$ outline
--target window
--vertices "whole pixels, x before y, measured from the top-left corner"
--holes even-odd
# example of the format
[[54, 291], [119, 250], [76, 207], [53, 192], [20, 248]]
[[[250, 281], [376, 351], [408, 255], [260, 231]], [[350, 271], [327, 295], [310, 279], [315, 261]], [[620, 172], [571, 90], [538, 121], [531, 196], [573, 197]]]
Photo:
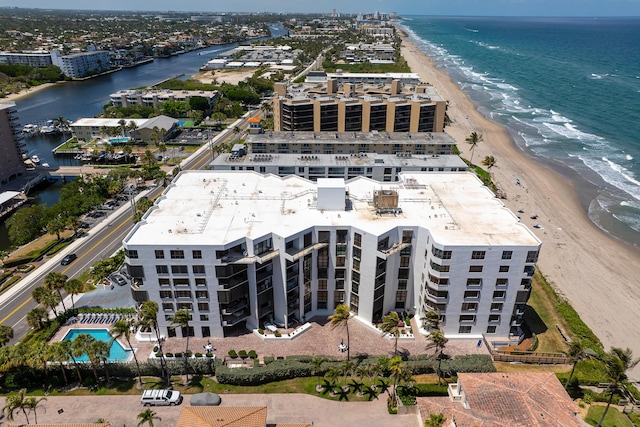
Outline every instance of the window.
[[176, 278], [174, 279], [173, 280], [173, 285], [176, 286], [190, 286], [190, 283], [188, 278], [178, 279], [180, 278]]
[[405, 243], [411, 243], [413, 236], [413, 231], [411, 230], [403, 230], [402, 238], [402, 242]]
[[196, 296], [196, 298], [201, 299], [207, 299], [209, 298], [209, 294], [208, 291], [204, 290], [199, 290], [195, 292]]
[[538, 257], [539, 253], [538, 251], [528, 251], [526, 259], [527, 264], [528, 263], [535, 263], [538, 261]]
[[200, 250], [193, 250], [192, 253], [192, 258], [195, 259], [202, 259], [202, 251]]
[[467, 279], [467, 286], [470, 287], [480, 287], [482, 284], [482, 279], [478, 278], [471, 278]]
[[161, 299], [165, 299], [172, 298], [172, 292], [170, 291], [160, 291], [160, 297]]
[[362, 236], [358, 233], [354, 233], [354, 246], [361, 247], [361, 242]]
[[463, 325], [459, 326], [459, 333], [462, 334], [466, 334], [471, 333], [471, 326], [466, 325]]
[[497, 314], [493, 314], [489, 315], [489, 322], [500, 322], [501, 315]]
[[188, 266], [184, 265], [172, 265], [171, 268], [171, 272], [174, 274], [188, 274]]
[[464, 294], [464, 298], [467, 299], [479, 299], [480, 297], [480, 291], [476, 291], [474, 290], [472, 291], [465, 291]]
[[486, 333], [489, 334], [494, 334], [496, 332], [497, 326], [495, 325], [488, 325]]
[[202, 337], [210, 337], [211, 335], [210, 331], [210, 327], [206, 326], [202, 326], [201, 329], [202, 333]]
[[170, 254], [171, 259], [184, 259], [184, 251], [182, 250], [172, 250], [171, 249]]
[[209, 303], [203, 302], [199, 302], [198, 305], [198, 310], [201, 312], [208, 312], [209, 310]]
[[503, 251], [502, 254], [502, 260], [508, 260], [512, 259], [512, 257], [513, 251]]
[[155, 258], [158, 259], [164, 259], [164, 251], [162, 250], [155, 250]]
[[136, 250], [128, 250], [128, 249], [124, 252], [126, 252], [126, 256], [131, 259], [137, 259], [138, 257], [138, 251]]
[[493, 294], [493, 299], [504, 299], [506, 295], [506, 292], [504, 291], [494, 291]]
[[207, 286], [206, 279], [202, 278], [196, 278], [195, 281], [195, 285], [198, 286]]
[[449, 272], [450, 268], [450, 266], [448, 265], [442, 265], [435, 263], [432, 260], [430, 263], [432, 269], [436, 271], [443, 272]]
[[473, 265], [469, 267], [469, 272], [482, 272], [483, 270], [483, 266], [479, 265]]
[[501, 312], [503, 307], [503, 303], [492, 303], [490, 307], [490, 310], [495, 312], [496, 311]]
[[200, 321], [209, 321], [209, 315], [204, 314], [200, 314]]
[[468, 314], [469, 315], [465, 314], [459, 316], [459, 322], [475, 322], [476, 318], [476, 315]]
[[451, 259], [452, 253], [452, 251], [447, 251], [439, 249], [434, 246], [432, 248], [432, 255], [438, 258], [445, 259]]
[[163, 311], [174, 311], [174, 304], [172, 303], [162, 303], [162, 307]]
[[259, 256], [266, 253], [271, 251], [273, 246], [272, 243], [272, 238], [268, 238], [268, 239], [262, 241], [255, 244], [254, 245], [254, 255]]
[[191, 292], [189, 291], [177, 291], [179, 290], [175, 291], [175, 297], [178, 298], [191, 298]]
[[499, 278], [497, 279], [496, 280], [496, 287], [503, 287], [508, 286], [508, 279], [504, 278]]
[[167, 278], [159, 278], [158, 281], [160, 287], [165, 287], [170, 286], [170, 280]]
[[509, 272], [509, 266], [507, 265], [505, 266], [500, 266], [499, 268], [499, 272], [503, 273], [504, 272]]
[[193, 274], [205, 274], [205, 266], [203, 265], [193, 265], [192, 268]]
[[477, 308], [478, 304], [476, 303], [463, 303], [461, 307], [461, 311], [477, 311]]
[[485, 251], [472, 251], [472, 254], [471, 259], [478, 260], [485, 259]]
[[[191, 311], [192, 309], [192, 303], [178, 303], [177, 306], [178, 310], [186, 310]], [[168, 328], [171, 329], [173, 328]]]
[[156, 265], [156, 270], [157, 274], [168, 274], [168, 266], [166, 265]]

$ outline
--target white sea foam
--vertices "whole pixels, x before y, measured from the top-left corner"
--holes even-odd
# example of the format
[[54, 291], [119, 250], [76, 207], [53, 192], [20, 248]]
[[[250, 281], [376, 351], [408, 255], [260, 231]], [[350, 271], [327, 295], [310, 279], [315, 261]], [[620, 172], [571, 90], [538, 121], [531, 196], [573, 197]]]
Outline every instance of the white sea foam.
[[628, 154], [625, 156], [626, 160], [630, 160], [629, 161], [634, 159], [633, 156], [632, 156]]
[[635, 199], [640, 201], [640, 181], [637, 180], [631, 171], [605, 157], [599, 158], [584, 156], [579, 156], [580, 160], [588, 167], [602, 177], [606, 182], [623, 191]]

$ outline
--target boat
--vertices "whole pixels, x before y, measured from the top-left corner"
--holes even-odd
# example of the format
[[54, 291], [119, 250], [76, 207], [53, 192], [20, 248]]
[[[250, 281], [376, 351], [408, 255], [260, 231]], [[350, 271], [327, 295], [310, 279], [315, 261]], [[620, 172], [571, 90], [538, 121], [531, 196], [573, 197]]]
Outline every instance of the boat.
[[49, 168], [51, 166], [47, 163], [45, 162], [40, 165], [45, 168]]
[[36, 155], [32, 155], [30, 159], [33, 164], [39, 164], [40, 162], [40, 160], [38, 156]]
[[34, 134], [38, 132], [39, 128], [37, 125], [33, 124], [28, 124], [24, 126], [22, 130], [22, 133], [29, 134]]

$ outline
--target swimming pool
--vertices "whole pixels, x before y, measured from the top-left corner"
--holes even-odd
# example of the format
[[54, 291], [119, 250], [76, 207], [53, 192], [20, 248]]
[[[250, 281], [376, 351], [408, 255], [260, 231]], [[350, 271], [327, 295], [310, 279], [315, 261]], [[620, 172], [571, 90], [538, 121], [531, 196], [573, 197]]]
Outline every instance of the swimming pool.
[[131, 138], [127, 137], [120, 137], [116, 138], [110, 138], [107, 140], [111, 143], [127, 143], [129, 142]]
[[[62, 340], [65, 341], [73, 341], [79, 334], [87, 334], [98, 340], [109, 342], [111, 341], [112, 337], [107, 329], [70, 329]], [[110, 354], [107, 361], [114, 362], [127, 362], [132, 356], [132, 350], [125, 350], [117, 340], [114, 340], [111, 345], [110, 350]], [[76, 357], [76, 361], [88, 362], [89, 360], [85, 353], [82, 357]]]

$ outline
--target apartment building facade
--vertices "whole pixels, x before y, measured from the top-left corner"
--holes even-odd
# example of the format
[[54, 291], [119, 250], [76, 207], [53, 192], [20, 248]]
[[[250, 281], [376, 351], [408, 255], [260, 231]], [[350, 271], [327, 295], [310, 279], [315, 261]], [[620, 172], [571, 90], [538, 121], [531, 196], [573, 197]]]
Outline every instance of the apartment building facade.
[[[440, 314], [447, 337], [484, 337], [499, 343], [517, 341], [521, 336], [520, 321], [541, 242], [471, 173], [402, 173], [397, 183], [382, 183], [361, 177], [346, 182], [340, 179], [319, 179], [317, 184], [296, 176], [279, 177], [249, 172], [182, 171], [124, 240], [125, 261], [134, 280], [131, 291], [136, 301], [153, 300], [160, 304], [159, 325], [162, 335], [190, 334], [199, 337], [222, 337], [233, 328], [258, 328], [271, 321], [288, 328], [316, 316], [328, 316], [338, 304], [346, 304], [361, 321], [375, 323], [392, 310], [411, 312], [420, 318], [428, 311], [435, 310]], [[171, 317], [182, 308], [193, 314], [189, 332], [171, 328]]]
[[32, 67], [45, 67], [52, 64], [51, 54], [47, 52], [45, 53], [24, 53], [4, 52], [0, 52], [0, 64], [13, 64], [26, 65]]
[[23, 147], [25, 146], [18, 121], [16, 106], [15, 102], [4, 101], [0, 103], [0, 185], [4, 184], [15, 179], [25, 171], [25, 166], [22, 157]]
[[268, 132], [261, 134], [252, 134], [247, 136], [248, 152], [252, 154], [289, 154], [318, 155], [322, 154], [335, 155], [353, 155], [361, 153], [373, 153], [385, 155], [403, 153], [417, 156], [448, 155], [453, 153], [456, 142], [449, 134], [442, 132], [429, 132], [421, 133], [399, 132], [393, 133], [373, 131], [368, 133], [360, 132], [311, 132], [298, 131], [294, 132]]
[[166, 90], [121, 90], [110, 95], [110, 100], [113, 106], [120, 107], [126, 107], [139, 105], [152, 107], [156, 108], [161, 103], [172, 100], [174, 101], [187, 102], [193, 97], [201, 97], [207, 99], [211, 110], [214, 106], [219, 95], [219, 91], [208, 91]]
[[90, 51], [66, 55], [62, 55], [59, 51], [52, 51], [51, 56], [53, 64], [57, 66], [61, 69], [62, 73], [71, 78], [82, 78], [97, 74], [111, 69], [110, 56], [110, 51]]
[[428, 85], [404, 85], [398, 80], [393, 80], [391, 84], [341, 83], [334, 79], [328, 79], [326, 83], [288, 85], [284, 83], [276, 83], [274, 87], [276, 95], [273, 101], [274, 131], [285, 131], [382, 132], [443, 132], [445, 123], [446, 102], [441, 98], [433, 87]]

